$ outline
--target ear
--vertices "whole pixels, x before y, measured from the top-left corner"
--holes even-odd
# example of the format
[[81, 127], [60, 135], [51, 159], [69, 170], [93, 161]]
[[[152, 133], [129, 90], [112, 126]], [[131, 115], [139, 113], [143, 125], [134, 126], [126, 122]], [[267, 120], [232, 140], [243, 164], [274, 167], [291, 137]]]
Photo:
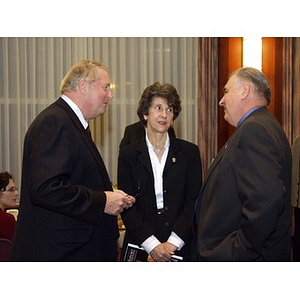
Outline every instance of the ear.
[[251, 91], [251, 84], [246, 82], [242, 84], [241, 87], [242, 100], [247, 99]]
[[78, 83], [77, 88], [80, 93], [84, 95], [86, 93], [87, 89], [87, 82], [83, 79], [81, 79]]

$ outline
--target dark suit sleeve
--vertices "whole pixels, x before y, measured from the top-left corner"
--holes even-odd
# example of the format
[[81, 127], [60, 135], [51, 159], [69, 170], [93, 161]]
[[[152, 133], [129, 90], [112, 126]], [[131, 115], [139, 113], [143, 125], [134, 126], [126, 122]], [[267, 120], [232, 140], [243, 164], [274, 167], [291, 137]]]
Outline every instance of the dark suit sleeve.
[[101, 189], [101, 178], [99, 175], [99, 170], [81, 135], [71, 122], [66, 122], [64, 117], [51, 115], [51, 116], [43, 119], [31, 129], [30, 133], [26, 140], [26, 156], [30, 159], [26, 162], [28, 173], [28, 185], [29, 197], [34, 205], [41, 206], [49, 210], [66, 215], [84, 222], [99, 224], [104, 211], [106, 200], [105, 194]]

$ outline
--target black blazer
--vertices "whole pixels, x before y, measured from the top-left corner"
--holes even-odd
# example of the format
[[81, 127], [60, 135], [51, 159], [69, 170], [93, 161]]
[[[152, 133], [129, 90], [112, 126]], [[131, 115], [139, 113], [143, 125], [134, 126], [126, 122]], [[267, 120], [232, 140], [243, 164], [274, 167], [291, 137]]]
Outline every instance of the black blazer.
[[251, 113], [248, 117], [236, 130], [220, 151], [210, 167], [202, 188], [197, 210], [198, 231], [197, 236], [197, 248], [198, 260], [221, 261], [275, 261], [288, 260], [289, 256], [290, 237], [291, 193], [291, 153], [289, 143], [282, 128], [273, 115], [265, 108], [261, 108]]
[[[124, 131], [124, 135], [119, 145], [120, 149], [127, 145], [128, 145], [136, 141], [144, 138], [145, 134], [145, 128], [140, 121], [136, 122], [136, 123], [126, 126]], [[171, 126], [168, 131], [170, 137], [176, 137], [176, 135], [173, 127]]]
[[111, 184], [105, 166], [97, 149], [75, 114], [65, 101], [61, 98], [40, 113], [29, 128], [25, 138], [24, 149], [20, 209], [13, 242], [12, 259], [18, 261], [116, 261], [118, 231], [116, 217], [104, 213], [106, 198], [104, 191], [112, 189]]
[[170, 234], [173, 230], [186, 244], [180, 254], [184, 255], [186, 260], [190, 259], [189, 248], [192, 236], [192, 229], [191, 224], [194, 207], [197, 196], [198, 197], [202, 181], [202, 172], [199, 148], [195, 145], [189, 142], [180, 139], [170, 138], [170, 146], [163, 174], [164, 210], [163, 223], [159, 222], [158, 218], [155, 193], [154, 188], [154, 178], [145, 138], [123, 148], [120, 150], [118, 168], [118, 187], [131, 195], [139, 194], [136, 198], [136, 202], [133, 207], [123, 212], [122, 217], [126, 228], [123, 249], [126, 249], [127, 242], [132, 242], [139, 245], [149, 237], [154, 234], [161, 242], [166, 242]]

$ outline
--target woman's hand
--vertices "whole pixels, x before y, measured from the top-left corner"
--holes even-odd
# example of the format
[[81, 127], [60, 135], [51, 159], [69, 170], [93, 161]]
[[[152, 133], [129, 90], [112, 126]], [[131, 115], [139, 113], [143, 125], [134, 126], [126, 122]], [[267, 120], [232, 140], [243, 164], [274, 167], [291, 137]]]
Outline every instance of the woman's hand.
[[174, 252], [177, 248], [177, 247], [170, 243], [166, 242], [164, 243], [162, 243], [155, 247], [150, 253], [151, 257], [155, 260], [153, 261], [162, 262], [166, 262], [170, 260], [172, 255], [174, 254]]

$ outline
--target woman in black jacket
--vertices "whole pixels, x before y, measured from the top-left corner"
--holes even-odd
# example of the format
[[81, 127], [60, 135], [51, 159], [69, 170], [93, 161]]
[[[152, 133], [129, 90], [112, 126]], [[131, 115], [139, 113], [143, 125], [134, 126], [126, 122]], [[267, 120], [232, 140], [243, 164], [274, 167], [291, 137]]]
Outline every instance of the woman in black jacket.
[[155, 261], [169, 261], [174, 254], [182, 256], [184, 261], [190, 261], [190, 246], [192, 235], [192, 218], [195, 202], [199, 194], [202, 181], [202, 171], [199, 148], [195, 144], [169, 136], [168, 130], [181, 111], [181, 102], [174, 85], [155, 83], [144, 90], [140, 100], [137, 112], [141, 122], [146, 129], [144, 138], [125, 147], [120, 150], [118, 168], [118, 187], [127, 193], [136, 197], [136, 203], [130, 208], [122, 213], [122, 218], [126, 228], [126, 232], [124, 240], [122, 256], [123, 260], [128, 243], [132, 243], [142, 247], [151, 257]]

